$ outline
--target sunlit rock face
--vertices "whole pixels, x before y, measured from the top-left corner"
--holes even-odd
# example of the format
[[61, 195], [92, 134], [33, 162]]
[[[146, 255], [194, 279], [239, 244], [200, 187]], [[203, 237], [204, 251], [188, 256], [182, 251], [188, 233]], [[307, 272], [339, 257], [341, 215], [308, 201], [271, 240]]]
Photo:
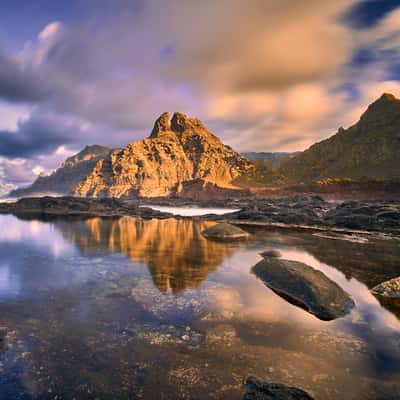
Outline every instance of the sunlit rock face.
[[201, 231], [212, 226], [214, 222], [195, 222], [191, 220], [183, 220], [171, 219], [165, 220], [153, 219], [147, 221], [130, 217], [123, 217], [115, 220], [96, 218], [92, 218], [82, 222], [79, 230], [69, 231], [69, 224], [56, 223], [67, 239], [74, 241], [86, 253], [100, 246], [112, 251], [121, 253], [134, 262], [144, 263], [148, 268], [154, 283], [159, 290], [164, 293], [170, 291], [178, 293], [187, 288], [194, 288], [200, 285], [211, 271], [220, 265], [227, 256], [231, 255], [237, 246], [229, 246], [223, 243], [211, 242], [202, 237]]
[[117, 197], [132, 196], [154, 197], [180, 193], [184, 183], [199, 179], [223, 188], [233, 188], [232, 181], [254, 167], [248, 160], [221, 142], [217, 137], [207, 130], [200, 120], [188, 117], [180, 113], [175, 113], [171, 120], [168, 113], [164, 113], [157, 120], [149, 137], [143, 140], [134, 142], [122, 149], [114, 151], [106, 158], [99, 160], [91, 172], [74, 190], [74, 195], [85, 196], [113, 196]]

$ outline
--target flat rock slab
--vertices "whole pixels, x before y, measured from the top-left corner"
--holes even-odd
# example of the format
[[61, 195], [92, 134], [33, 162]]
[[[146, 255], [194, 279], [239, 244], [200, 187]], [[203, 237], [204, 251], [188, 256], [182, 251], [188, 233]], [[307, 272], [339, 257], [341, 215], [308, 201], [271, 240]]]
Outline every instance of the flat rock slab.
[[309, 394], [302, 390], [297, 388], [288, 386], [283, 384], [271, 383], [267, 383], [260, 381], [255, 378], [249, 377], [246, 381], [246, 392], [242, 400], [314, 400]]
[[248, 237], [249, 233], [245, 231], [238, 227], [228, 223], [220, 223], [216, 225], [201, 232], [202, 235], [207, 238], [219, 240], [228, 240], [243, 239]]
[[355, 303], [347, 292], [321, 272], [308, 265], [295, 261], [291, 261], [268, 257], [256, 264], [252, 270], [254, 274], [276, 293], [291, 303], [304, 309], [318, 318], [326, 321], [335, 319], [344, 316], [354, 307]]

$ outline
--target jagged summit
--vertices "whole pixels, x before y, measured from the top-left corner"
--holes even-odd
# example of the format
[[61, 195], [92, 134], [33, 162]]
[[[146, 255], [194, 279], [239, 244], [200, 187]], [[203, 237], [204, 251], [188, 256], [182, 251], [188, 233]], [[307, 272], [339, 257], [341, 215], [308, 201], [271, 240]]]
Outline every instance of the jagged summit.
[[160, 115], [155, 122], [153, 129], [149, 137], [152, 138], [160, 137], [162, 135], [173, 133], [179, 135], [186, 131], [190, 131], [192, 132], [206, 129], [203, 123], [199, 119], [195, 118], [191, 118], [184, 114], [180, 112], [176, 112], [175, 111], [171, 119], [169, 112], [165, 112]]
[[112, 196], [116, 197], [133, 196], [154, 197], [180, 193], [188, 182], [202, 182], [206, 185], [211, 184], [221, 188], [234, 188], [233, 181], [245, 172], [254, 167], [248, 160], [221, 142], [216, 136], [209, 132], [202, 122], [196, 118], [191, 118], [180, 112], [175, 112], [171, 119], [169, 113], [164, 112], [155, 122], [149, 137], [143, 140], [133, 142], [124, 148], [113, 152], [106, 158], [99, 160], [92, 172], [76, 187], [74, 194], [81, 196]]
[[167, 112], [165, 112], [161, 114], [161, 116], [156, 119], [153, 129], [149, 137], [152, 138], [158, 137], [163, 133], [171, 131], [171, 127], [170, 114]]

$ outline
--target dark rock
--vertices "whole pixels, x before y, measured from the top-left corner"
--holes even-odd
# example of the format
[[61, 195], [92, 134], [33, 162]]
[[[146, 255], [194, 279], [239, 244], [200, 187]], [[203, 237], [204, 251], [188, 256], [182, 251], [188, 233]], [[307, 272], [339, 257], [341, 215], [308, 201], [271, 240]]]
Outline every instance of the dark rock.
[[264, 258], [267, 257], [280, 258], [282, 255], [280, 251], [274, 249], [268, 250], [267, 250], [259, 254]]
[[377, 218], [389, 219], [393, 220], [400, 221], [400, 211], [385, 211], [378, 214], [377, 213]]
[[246, 392], [242, 400], [314, 400], [309, 394], [302, 390], [297, 388], [288, 386], [284, 384], [270, 383], [266, 383], [259, 380], [253, 377], [249, 377], [246, 381]]
[[252, 272], [259, 278], [270, 288], [276, 293], [293, 304], [304, 309], [322, 320], [332, 320], [345, 315], [353, 308], [355, 304], [350, 295], [327, 277], [321, 272], [305, 264], [296, 261], [282, 260], [274, 258], [265, 258], [253, 267]]
[[216, 225], [201, 232], [204, 237], [212, 239], [227, 240], [247, 238], [250, 234], [240, 228], [235, 226], [228, 223], [221, 223]]
[[359, 214], [349, 214], [351, 215], [338, 216], [334, 216], [332, 219], [336, 226], [354, 230], [368, 230], [374, 227], [375, 222], [374, 218], [367, 215]]

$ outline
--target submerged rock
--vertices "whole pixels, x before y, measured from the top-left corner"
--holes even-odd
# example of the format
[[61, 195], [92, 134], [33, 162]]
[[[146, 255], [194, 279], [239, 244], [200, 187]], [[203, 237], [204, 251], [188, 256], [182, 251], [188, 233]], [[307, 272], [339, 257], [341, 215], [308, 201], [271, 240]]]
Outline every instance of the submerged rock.
[[279, 258], [282, 256], [281, 252], [277, 250], [273, 249], [269, 250], [267, 250], [259, 254], [263, 257], [266, 258], [266, 257]]
[[270, 383], [266, 383], [259, 380], [253, 377], [249, 377], [246, 381], [246, 392], [242, 400], [314, 400], [309, 394], [302, 390], [297, 388], [288, 386], [284, 384]]
[[386, 304], [400, 306], [400, 277], [397, 277], [390, 280], [381, 283], [373, 288], [372, 288], [371, 292], [375, 295]]
[[305, 264], [296, 261], [282, 260], [268, 257], [261, 261], [253, 267], [252, 272], [259, 278], [270, 288], [276, 293], [290, 302], [304, 309], [322, 320], [332, 320], [345, 315], [355, 306], [354, 302], [348, 293], [345, 292], [342, 288], [332, 281], [321, 272]]
[[212, 239], [226, 240], [239, 239], [248, 237], [249, 233], [236, 226], [232, 225], [228, 223], [220, 223], [201, 232], [204, 237]]

